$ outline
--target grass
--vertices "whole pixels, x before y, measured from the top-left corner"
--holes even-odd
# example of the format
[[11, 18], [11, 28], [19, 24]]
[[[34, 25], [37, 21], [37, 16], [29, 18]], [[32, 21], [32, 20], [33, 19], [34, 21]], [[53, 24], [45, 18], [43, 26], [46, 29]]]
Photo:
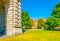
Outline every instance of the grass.
[[13, 36], [9, 38], [0, 39], [0, 41], [60, 41], [60, 31], [54, 31], [42, 30], [35, 30], [37, 29], [33, 30], [35, 29], [28, 31], [23, 34], [24, 35]]

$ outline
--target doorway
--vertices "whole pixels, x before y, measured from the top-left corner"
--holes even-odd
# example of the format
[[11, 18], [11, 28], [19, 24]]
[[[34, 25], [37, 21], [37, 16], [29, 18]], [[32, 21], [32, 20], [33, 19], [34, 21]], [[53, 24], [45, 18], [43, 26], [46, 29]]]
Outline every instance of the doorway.
[[5, 21], [5, 8], [2, 2], [0, 5], [0, 36], [4, 35], [5, 33], [5, 28], [6, 30], [5, 26], [6, 28]]

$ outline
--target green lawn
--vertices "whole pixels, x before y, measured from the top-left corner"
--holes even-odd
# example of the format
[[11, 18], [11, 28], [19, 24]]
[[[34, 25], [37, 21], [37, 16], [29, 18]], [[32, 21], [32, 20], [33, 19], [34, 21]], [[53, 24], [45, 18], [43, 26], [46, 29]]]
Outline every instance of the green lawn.
[[32, 29], [34, 30], [26, 31], [23, 35], [15, 36], [14, 36], [10, 38], [5, 38], [0, 40], [1, 41], [60, 41], [60, 31], [54, 31], [42, 30], [38, 30], [34, 29], [36, 30]]

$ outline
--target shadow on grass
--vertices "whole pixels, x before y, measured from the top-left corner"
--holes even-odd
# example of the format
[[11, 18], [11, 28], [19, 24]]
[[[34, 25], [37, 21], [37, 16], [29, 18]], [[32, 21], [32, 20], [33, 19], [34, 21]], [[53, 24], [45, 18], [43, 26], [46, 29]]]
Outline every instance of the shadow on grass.
[[23, 33], [27, 31], [27, 29], [23, 29], [23, 31], [22, 29]]
[[31, 29], [22, 29], [23, 33]]

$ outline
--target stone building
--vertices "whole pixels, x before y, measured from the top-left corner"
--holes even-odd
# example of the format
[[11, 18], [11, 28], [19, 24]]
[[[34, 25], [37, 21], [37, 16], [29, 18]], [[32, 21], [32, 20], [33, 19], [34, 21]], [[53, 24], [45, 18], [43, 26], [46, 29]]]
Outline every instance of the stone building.
[[0, 31], [6, 31], [4, 33], [9, 36], [11, 35], [15, 35], [17, 33], [22, 33], [22, 28], [15, 28], [17, 27], [21, 27], [21, 0], [0, 0], [0, 28], [4, 29]]
[[38, 27], [38, 20], [33, 20], [33, 24], [32, 29], [37, 29]]

